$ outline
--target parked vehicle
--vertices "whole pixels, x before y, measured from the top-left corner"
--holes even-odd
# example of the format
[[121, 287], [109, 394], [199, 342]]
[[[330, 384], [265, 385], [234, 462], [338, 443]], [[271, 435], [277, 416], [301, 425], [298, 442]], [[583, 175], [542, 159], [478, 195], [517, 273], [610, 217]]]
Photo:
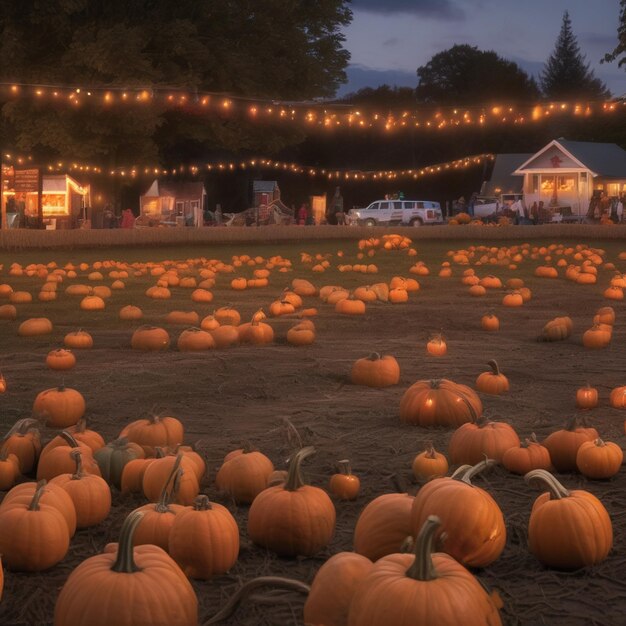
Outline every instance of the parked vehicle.
[[353, 209], [348, 212], [348, 220], [351, 225], [361, 225], [370, 226], [383, 225], [387, 226], [400, 225], [420, 226], [428, 224], [443, 224], [444, 220], [439, 202], [411, 200], [379, 200], [362, 209]]

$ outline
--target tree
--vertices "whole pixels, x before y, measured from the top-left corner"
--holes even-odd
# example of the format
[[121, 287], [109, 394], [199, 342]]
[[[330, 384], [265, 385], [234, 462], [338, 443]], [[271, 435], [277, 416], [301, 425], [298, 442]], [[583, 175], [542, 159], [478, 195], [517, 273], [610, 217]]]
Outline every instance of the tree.
[[618, 44], [613, 51], [605, 55], [601, 62], [612, 62], [618, 59], [618, 68], [626, 64], [626, 0], [620, 0], [620, 7], [621, 5], [618, 32]]
[[[344, 39], [340, 29], [352, 19], [347, 0], [202, 0], [46, 0], [22, 0], [18, 3], [2, 0], [0, 15], [0, 81], [116, 89], [121, 87], [182, 90], [193, 93], [207, 91], [245, 97], [290, 100], [330, 96], [343, 81], [349, 54], [342, 46]], [[5, 103], [1, 113], [11, 128], [6, 131], [20, 150], [91, 160], [101, 160], [111, 165], [144, 162], [180, 162], [188, 145], [194, 154], [209, 158], [214, 150], [273, 150], [302, 138], [302, 133], [283, 126], [261, 127], [243, 116], [192, 114], [186, 109], [176, 110], [157, 104], [107, 106], [101, 103], [75, 109], [50, 102], [12, 100]]]
[[593, 71], [589, 69], [589, 63], [585, 63], [585, 57], [581, 53], [576, 38], [573, 34], [569, 14], [565, 10], [560, 32], [556, 42], [554, 50], [546, 62], [540, 78], [541, 86], [545, 98], [556, 100], [567, 100], [574, 99], [599, 100], [609, 98], [611, 94], [605, 84], [599, 79], [595, 77]]
[[454, 46], [433, 56], [427, 64], [416, 69], [419, 80], [416, 92], [418, 102], [438, 105], [470, 105], [535, 101], [539, 94], [535, 81], [515, 63], [502, 58], [492, 51], [482, 51], [475, 47], [465, 44]]
[[384, 109], [397, 108], [414, 108], [416, 104], [415, 91], [412, 87], [405, 87], [391, 86], [384, 84], [376, 88], [366, 87], [347, 94], [337, 101], [344, 103], [377, 107]]

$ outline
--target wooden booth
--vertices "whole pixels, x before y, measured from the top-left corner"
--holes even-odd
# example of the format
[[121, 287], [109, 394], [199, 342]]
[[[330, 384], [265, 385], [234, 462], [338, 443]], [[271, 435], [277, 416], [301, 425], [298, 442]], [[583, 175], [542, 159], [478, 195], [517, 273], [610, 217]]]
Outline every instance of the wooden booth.
[[206, 190], [202, 182], [163, 182], [156, 179], [145, 193], [140, 198], [140, 215], [135, 226], [203, 226], [203, 213], [206, 203]]

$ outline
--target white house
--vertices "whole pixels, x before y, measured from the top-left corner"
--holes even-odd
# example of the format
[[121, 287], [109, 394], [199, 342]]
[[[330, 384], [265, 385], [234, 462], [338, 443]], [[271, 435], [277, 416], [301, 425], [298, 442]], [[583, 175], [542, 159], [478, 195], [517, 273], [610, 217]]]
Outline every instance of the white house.
[[585, 216], [594, 190], [604, 191], [610, 196], [618, 196], [626, 191], [626, 151], [616, 144], [610, 143], [580, 142], [559, 139], [552, 141], [516, 168], [511, 174], [524, 176], [523, 192], [526, 205], [531, 206], [533, 202], [543, 201], [545, 207], [556, 213], [581, 217]]

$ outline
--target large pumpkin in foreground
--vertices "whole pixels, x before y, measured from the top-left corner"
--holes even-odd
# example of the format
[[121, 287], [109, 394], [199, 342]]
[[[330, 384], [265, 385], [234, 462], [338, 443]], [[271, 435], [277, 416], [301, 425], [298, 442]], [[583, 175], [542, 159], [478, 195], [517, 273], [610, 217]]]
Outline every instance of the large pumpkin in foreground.
[[425, 427], [434, 426], [459, 426], [464, 423], [476, 420], [482, 413], [483, 407], [480, 399], [474, 390], [467, 386], [445, 379], [435, 379], [431, 380], [422, 380], [415, 383], [404, 393], [400, 405], [400, 418], [404, 422]]
[[122, 528], [119, 544], [107, 546], [104, 553], [89, 558], [81, 563], [70, 575], [60, 593], [55, 607], [54, 626], [189, 626], [198, 626], [197, 598], [191, 585], [179, 567], [165, 551], [154, 545], [133, 546], [133, 533], [143, 514], [135, 511], [127, 517]]
[[392, 554], [377, 561], [358, 586], [350, 604], [347, 626], [486, 626], [502, 626], [498, 610], [494, 602], [473, 575], [448, 554], [431, 554], [434, 536], [440, 524], [438, 517], [429, 516], [419, 532], [415, 548], [415, 554]]

